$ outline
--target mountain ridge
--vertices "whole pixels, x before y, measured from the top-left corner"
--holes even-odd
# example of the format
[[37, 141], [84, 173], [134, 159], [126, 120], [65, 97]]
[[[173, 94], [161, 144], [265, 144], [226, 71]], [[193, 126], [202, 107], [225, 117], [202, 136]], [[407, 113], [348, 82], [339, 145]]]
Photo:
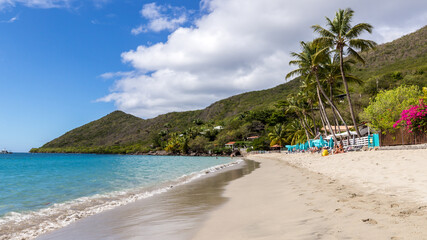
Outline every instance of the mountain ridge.
[[[297, 78], [269, 89], [248, 92], [229, 97], [215, 102], [203, 109], [199, 110], [166, 113], [150, 119], [142, 119], [120, 111], [115, 111], [99, 119], [72, 130], [38, 148], [34, 148], [30, 152], [76, 152], [115, 153], [114, 149], [122, 148], [126, 149], [125, 153], [144, 151], [150, 148], [152, 141], [161, 131], [174, 132], [179, 132], [191, 127], [197, 126], [193, 121], [198, 119], [211, 125], [225, 125], [238, 115], [248, 111], [261, 111], [267, 109], [274, 109], [274, 105], [279, 101], [284, 99], [295, 90], [299, 88], [300, 83]], [[427, 81], [427, 25], [415, 32], [404, 36], [391, 42], [379, 45], [375, 50], [371, 50], [362, 54], [366, 61], [366, 65], [356, 64], [352, 73], [364, 80], [364, 84], [360, 86], [352, 85], [353, 95], [358, 96], [354, 98], [356, 110], [360, 112], [367, 104], [370, 98], [380, 90], [392, 88], [402, 84], [408, 84], [422, 86], [426, 85]], [[348, 113], [344, 112], [344, 116], [348, 118]]]

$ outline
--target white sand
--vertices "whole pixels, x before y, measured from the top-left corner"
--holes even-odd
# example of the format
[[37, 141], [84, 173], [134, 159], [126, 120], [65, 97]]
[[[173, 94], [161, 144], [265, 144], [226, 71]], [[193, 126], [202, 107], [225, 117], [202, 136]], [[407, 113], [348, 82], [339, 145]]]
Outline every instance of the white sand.
[[284, 154], [271, 154], [258, 157], [263, 158], [278, 158], [289, 163], [294, 166], [304, 168], [316, 173], [320, 173], [331, 178], [340, 180], [349, 185], [356, 185], [363, 188], [367, 192], [379, 192], [385, 194], [393, 194], [411, 201], [416, 201], [422, 203], [427, 203], [427, 148], [420, 150], [403, 150], [358, 152], [343, 154], [337, 154], [326, 157], [321, 157], [316, 154], [294, 154], [290, 155]]
[[325, 157], [315, 154], [274, 154], [252, 155], [247, 158], [261, 162], [261, 167], [251, 174], [232, 182], [226, 189], [225, 196], [230, 199], [226, 204], [213, 212], [195, 237], [195, 239], [308, 239], [427, 239], [427, 150], [407, 150], [403, 151], [384, 151], [348, 153]]

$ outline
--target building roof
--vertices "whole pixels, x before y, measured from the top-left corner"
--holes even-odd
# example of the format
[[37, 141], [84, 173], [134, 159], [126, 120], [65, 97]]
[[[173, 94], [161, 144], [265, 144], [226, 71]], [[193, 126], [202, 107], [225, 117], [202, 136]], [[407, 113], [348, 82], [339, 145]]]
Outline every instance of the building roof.
[[272, 148], [281, 148], [282, 146], [277, 144], [272, 146], [270, 147]]
[[236, 143], [234, 142], [230, 142], [226, 144], [224, 145], [234, 145]]
[[[340, 126], [336, 126], [336, 127], [338, 131], [339, 132], [346, 132], [346, 129], [344, 125]], [[352, 126], [348, 125], [349, 130], [350, 128], [354, 128], [354, 126]], [[330, 131], [329, 130], [329, 128], [330, 127], [326, 126], [326, 130]], [[335, 126], [331, 126], [334, 131], [335, 131]], [[325, 128], [322, 127], [321, 129], [322, 131], [325, 130]]]
[[246, 139], [256, 139], [260, 137], [258, 136], [251, 136]]

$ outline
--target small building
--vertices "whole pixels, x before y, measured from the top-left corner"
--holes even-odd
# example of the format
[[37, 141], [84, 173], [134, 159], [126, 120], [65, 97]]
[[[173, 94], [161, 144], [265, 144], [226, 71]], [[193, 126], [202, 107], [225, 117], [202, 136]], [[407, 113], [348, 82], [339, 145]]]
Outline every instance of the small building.
[[255, 139], [259, 138], [259, 136], [251, 136], [246, 139], [249, 141], [253, 141]]
[[230, 147], [228, 148], [234, 149], [234, 146], [236, 142], [229, 142], [225, 144], [225, 147]]
[[216, 126], [212, 129], [217, 130], [222, 130], [223, 128], [223, 126]]
[[[337, 130], [337, 134], [338, 133], [346, 132], [347, 131], [345, 126], [343, 125], [339, 126], [331, 126], [331, 127], [333, 131]], [[350, 125], [348, 125], [349, 130], [350, 129], [354, 128], [354, 126]], [[330, 131], [328, 126], [326, 126], [326, 131]], [[320, 129], [323, 131], [325, 131], [325, 128], [323, 127]]]
[[282, 146], [277, 144], [269, 147], [273, 150], [279, 150], [283, 147]]

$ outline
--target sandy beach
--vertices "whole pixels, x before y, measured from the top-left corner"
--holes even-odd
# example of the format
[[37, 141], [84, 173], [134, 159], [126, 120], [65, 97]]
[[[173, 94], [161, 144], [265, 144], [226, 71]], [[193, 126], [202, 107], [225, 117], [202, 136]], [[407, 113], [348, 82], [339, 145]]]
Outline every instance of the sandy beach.
[[224, 195], [230, 200], [211, 213], [193, 239], [314, 239], [427, 239], [427, 174], [427, 150], [416, 150], [356, 152], [323, 157], [317, 154], [287, 154], [281, 153], [257, 155], [249, 155], [247, 158], [261, 163], [261, 167], [249, 175], [231, 182], [226, 188]]

